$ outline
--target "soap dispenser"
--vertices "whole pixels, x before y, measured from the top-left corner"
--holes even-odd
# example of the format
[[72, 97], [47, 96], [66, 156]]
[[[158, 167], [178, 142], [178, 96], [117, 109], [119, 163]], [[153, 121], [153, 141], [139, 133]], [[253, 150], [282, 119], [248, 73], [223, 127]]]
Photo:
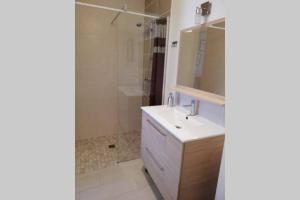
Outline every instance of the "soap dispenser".
[[174, 98], [172, 93], [169, 93], [167, 104], [169, 107], [173, 107], [174, 105]]

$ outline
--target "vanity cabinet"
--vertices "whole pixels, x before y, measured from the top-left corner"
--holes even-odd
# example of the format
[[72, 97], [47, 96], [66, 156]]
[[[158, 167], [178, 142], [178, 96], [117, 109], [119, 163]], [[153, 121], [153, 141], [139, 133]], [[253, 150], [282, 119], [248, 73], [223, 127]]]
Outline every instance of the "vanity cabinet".
[[173, 200], [178, 199], [187, 200], [191, 199], [200, 200], [210, 200], [214, 199], [218, 178], [224, 140], [224, 135], [215, 136], [186, 142], [181, 141], [168, 131], [157, 121], [143, 111], [142, 118], [142, 133], [141, 152], [144, 165], [165, 200]]

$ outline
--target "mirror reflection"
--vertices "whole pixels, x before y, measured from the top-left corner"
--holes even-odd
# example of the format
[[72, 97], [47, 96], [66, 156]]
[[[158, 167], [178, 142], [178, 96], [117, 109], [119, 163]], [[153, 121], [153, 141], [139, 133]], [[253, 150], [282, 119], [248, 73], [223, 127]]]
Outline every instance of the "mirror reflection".
[[225, 20], [208, 26], [195, 27], [187, 30], [181, 31], [180, 42], [178, 69], [177, 85], [179, 85], [197, 89], [220, 95], [225, 96]]

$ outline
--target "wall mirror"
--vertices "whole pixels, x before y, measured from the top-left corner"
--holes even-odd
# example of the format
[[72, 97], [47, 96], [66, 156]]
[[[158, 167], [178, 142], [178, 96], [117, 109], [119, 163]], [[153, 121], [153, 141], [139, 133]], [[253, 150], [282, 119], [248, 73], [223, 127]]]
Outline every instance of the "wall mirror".
[[[221, 19], [207, 24], [182, 30], [180, 36], [180, 44], [178, 66], [177, 86], [175, 87], [179, 90], [185, 88], [190, 92], [195, 93], [195, 96], [200, 98], [204, 95], [211, 95], [207, 100], [215, 97], [224, 100], [225, 92], [225, 19]], [[222, 102], [218, 103], [222, 105]]]

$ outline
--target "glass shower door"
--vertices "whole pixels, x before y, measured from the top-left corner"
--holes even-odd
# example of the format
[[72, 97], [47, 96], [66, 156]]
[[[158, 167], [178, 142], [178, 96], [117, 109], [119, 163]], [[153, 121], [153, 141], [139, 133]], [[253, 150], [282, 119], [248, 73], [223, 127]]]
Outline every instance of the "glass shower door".
[[117, 164], [117, 149], [118, 111], [118, 104], [116, 92], [117, 84], [117, 71], [118, 64], [116, 59], [118, 46], [117, 40], [118, 34], [117, 25], [111, 25], [111, 21], [117, 12], [85, 6], [76, 5], [76, 60], [75, 67], [76, 71], [75, 112], [76, 127], [75, 131], [76, 141], [76, 175], [83, 175]]
[[118, 115], [119, 124], [117, 137], [118, 139], [118, 162], [126, 161], [136, 159], [140, 157], [140, 142], [141, 112], [140, 108], [142, 105], [143, 90], [142, 86], [143, 68], [143, 54], [144, 40], [143, 31], [136, 24], [144, 22], [144, 17], [126, 14], [122, 14], [118, 19], [117, 23], [118, 25], [118, 34], [117, 38], [118, 46], [118, 75], [117, 79]]
[[[151, 84], [151, 72], [153, 56], [153, 18], [125, 13], [118, 14], [118, 12], [82, 5], [76, 5], [76, 104], [76, 174], [85, 174], [114, 165], [119, 162], [140, 158], [141, 124], [141, 106], [145, 106], [149, 105], [149, 100]], [[129, 6], [137, 11], [144, 12], [145, 8], [143, 1], [136, 0]], [[120, 5], [113, 5], [120, 8]]]

